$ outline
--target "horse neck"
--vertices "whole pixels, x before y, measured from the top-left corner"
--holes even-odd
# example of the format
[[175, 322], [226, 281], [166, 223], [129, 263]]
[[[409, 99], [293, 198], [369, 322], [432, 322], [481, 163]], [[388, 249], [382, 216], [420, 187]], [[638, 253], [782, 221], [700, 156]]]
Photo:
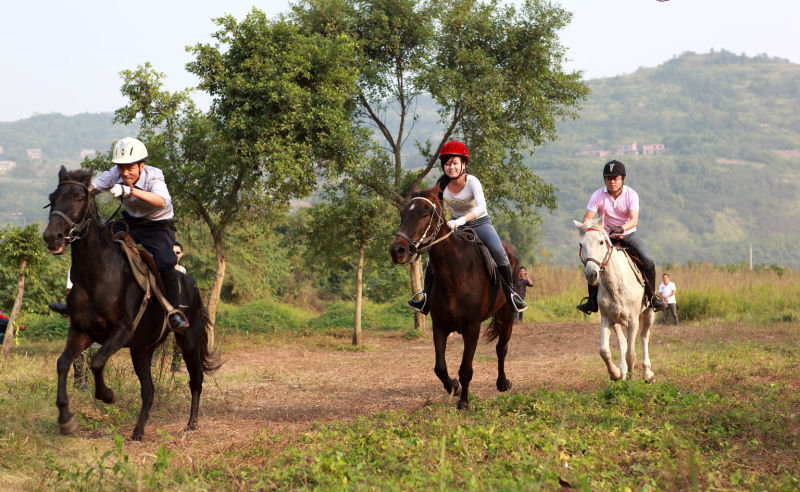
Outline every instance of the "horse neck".
[[624, 254], [622, 251], [613, 248], [607, 264], [601, 275], [602, 281], [606, 284], [607, 288], [610, 292], [616, 292], [620, 290], [625, 283], [623, 267], [625, 269]]
[[93, 217], [89, 222], [83, 235], [80, 239], [72, 242], [72, 265], [88, 265], [97, 264], [102, 261], [102, 257], [101, 252], [110, 247], [112, 243], [109, 233], [105, 225], [100, 222], [99, 218]]
[[[470, 243], [453, 235], [449, 237], [434, 245], [429, 251], [429, 259], [433, 264], [437, 272], [449, 272], [456, 274], [465, 272], [467, 268], [464, 264], [463, 259], [465, 248], [475, 247]], [[442, 284], [446, 286], [447, 282]]]

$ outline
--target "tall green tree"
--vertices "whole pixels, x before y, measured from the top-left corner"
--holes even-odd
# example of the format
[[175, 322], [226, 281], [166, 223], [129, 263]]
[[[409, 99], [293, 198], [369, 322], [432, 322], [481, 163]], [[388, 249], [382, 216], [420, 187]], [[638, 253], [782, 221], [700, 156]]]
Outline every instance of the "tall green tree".
[[[361, 171], [353, 177], [401, 209], [412, 184], [420, 184], [436, 167], [439, 150], [449, 139], [463, 139], [471, 151], [470, 171], [480, 178], [492, 208], [531, 218], [539, 207], [556, 207], [555, 191], [523, 163], [524, 154], [556, 136], [555, 125], [558, 120], [577, 116], [577, 105], [588, 93], [579, 73], [563, 70], [564, 52], [557, 33], [567, 25], [571, 14], [544, 0], [527, 0], [519, 7], [502, 4], [498, 1], [454, 0], [445, 1], [391, 0], [301, 0], [293, 9], [293, 18], [309, 31], [333, 38], [346, 33], [358, 43], [358, 92], [352, 96], [357, 110], [353, 126], [371, 129], [383, 148], [377, 166]], [[439, 131], [424, 141], [415, 140], [416, 154], [405, 163], [404, 146], [419, 115], [421, 96], [432, 98], [439, 117]], [[412, 275], [412, 291], [421, 288], [418, 264]], [[417, 328], [424, 327], [425, 317], [416, 315]]]
[[26, 275], [35, 276], [38, 270], [45, 261], [47, 253], [43, 244], [37, 223], [33, 223], [24, 228], [13, 226], [6, 226], [0, 233], [0, 262], [13, 268], [17, 269], [17, 291], [6, 329], [2, 351], [5, 358], [9, 355], [14, 334], [15, 321], [19, 314], [23, 299]]
[[322, 196], [323, 200], [312, 207], [306, 233], [308, 253], [330, 269], [339, 269], [344, 262], [355, 264], [355, 315], [352, 341], [353, 345], [361, 345], [361, 318], [364, 268], [386, 262], [385, 243], [375, 239], [387, 237], [390, 233], [391, 218], [395, 216], [394, 209], [390, 203], [369, 189], [359, 185], [349, 179], [325, 186]]
[[187, 68], [200, 78], [199, 88], [212, 96], [212, 106], [207, 114], [199, 113], [189, 99], [187, 92], [170, 93], [162, 89], [161, 76], [147, 65], [124, 73], [123, 91], [131, 103], [117, 112], [117, 121], [127, 123], [141, 118], [143, 136], [152, 150], [151, 162], [163, 168], [170, 187], [179, 199], [179, 213], [201, 218], [208, 227], [214, 242], [217, 269], [208, 304], [209, 313], [214, 317], [226, 269], [225, 238], [230, 224], [246, 213], [257, 213], [264, 217], [277, 217], [285, 212], [291, 198], [310, 195], [319, 180], [347, 165], [353, 139], [350, 123], [356, 74], [354, 45], [346, 35], [330, 36], [305, 32], [286, 20], [269, 20], [264, 13], [254, 8], [241, 22], [230, 16], [215, 19], [220, 29], [214, 34], [215, 44], [196, 44], [188, 50], [196, 57]]

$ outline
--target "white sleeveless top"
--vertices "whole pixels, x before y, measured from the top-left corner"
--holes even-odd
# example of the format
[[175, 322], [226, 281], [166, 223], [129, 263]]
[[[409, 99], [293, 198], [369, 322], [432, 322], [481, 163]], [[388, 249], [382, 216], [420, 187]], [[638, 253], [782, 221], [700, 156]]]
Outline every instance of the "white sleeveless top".
[[446, 186], [443, 195], [444, 202], [453, 210], [453, 218], [459, 218], [464, 216], [471, 211], [476, 215], [476, 219], [488, 216], [486, 203], [481, 183], [475, 176], [468, 174], [465, 187], [458, 193], [453, 195]]

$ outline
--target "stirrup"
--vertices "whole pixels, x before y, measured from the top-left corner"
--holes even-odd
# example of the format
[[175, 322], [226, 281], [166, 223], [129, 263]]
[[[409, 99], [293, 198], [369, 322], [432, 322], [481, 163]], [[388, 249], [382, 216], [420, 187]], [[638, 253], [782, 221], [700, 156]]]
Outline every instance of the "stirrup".
[[590, 308], [593, 306], [589, 305], [593, 299], [587, 296], [582, 299], [580, 303], [575, 307], [580, 311], [587, 315], [590, 315], [597, 311]]
[[[521, 313], [527, 310], [528, 308], [523, 299], [516, 292], [512, 292], [510, 298], [511, 296], [511, 302], [512, 306], [516, 313]], [[522, 308], [517, 307], [517, 300], [522, 303]]]
[[656, 297], [657, 296], [653, 295], [650, 300], [650, 307], [652, 308], [654, 312], [659, 312], [664, 310], [668, 308], [669, 304], [662, 300], [662, 304], [661, 307], [656, 308], [655, 304], [653, 301]]
[[[185, 314], [181, 311], [177, 309], [174, 309], [167, 314], [167, 322], [169, 326], [170, 330], [176, 333], [181, 333], [189, 327], [189, 321]], [[185, 325], [183, 326], [173, 327], [172, 318], [177, 315], [180, 319], [179, 320]]]
[[[410, 308], [417, 312], [423, 313], [427, 303], [427, 296], [426, 291], [422, 290], [413, 294], [411, 298], [409, 299], [407, 303]], [[422, 300], [413, 300], [420, 294], [422, 295]]]

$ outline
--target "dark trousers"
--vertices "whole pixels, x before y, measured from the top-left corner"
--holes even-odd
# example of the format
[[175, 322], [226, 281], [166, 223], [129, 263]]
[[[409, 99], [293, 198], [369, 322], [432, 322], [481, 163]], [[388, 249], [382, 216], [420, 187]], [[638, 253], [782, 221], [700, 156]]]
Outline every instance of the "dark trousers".
[[671, 313], [675, 325], [679, 325], [677, 313], [676, 303], [668, 303], [668, 309], [662, 311], [662, 323], [667, 325], [668, 319], [668, 313]]
[[613, 243], [628, 248], [629, 253], [641, 260], [642, 264], [640, 268], [645, 278], [647, 284], [647, 290], [650, 297], [655, 294], [655, 265], [651, 255], [635, 232], [620, 238], [611, 238]]

